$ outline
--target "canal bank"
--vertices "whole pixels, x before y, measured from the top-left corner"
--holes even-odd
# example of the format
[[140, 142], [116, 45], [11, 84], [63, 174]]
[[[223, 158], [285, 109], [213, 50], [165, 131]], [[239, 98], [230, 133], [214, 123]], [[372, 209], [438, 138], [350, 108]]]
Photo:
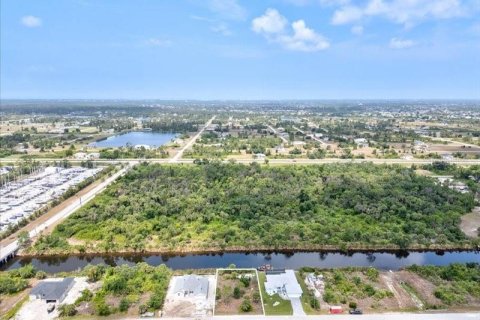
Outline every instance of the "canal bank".
[[324, 268], [357, 267], [365, 267], [369, 266], [384, 270], [397, 270], [410, 265], [431, 265], [442, 266], [454, 263], [480, 262], [480, 251], [400, 251], [396, 252], [354, 252], [350, 253], [334, 252], [242, 252], [172, 255], [166, 254], [105, 254], [54, 256], [24, 257], [17, 257], [2, 266], [2, 270], [9, 270], [18, 268], [31, 262], [37, 269], [50, 273], [74, 271], [89, 264], [94, 265], [101, 264], [114, 266], [121, 265], [132, 265], [142, 262], [155, 266], [164, 264], [173, 269], [201, 269], [226, 267], [233, 263], [240, 268], [254, 268], [264, 264], [270, 264], [277, 268], [299, 269], [306, 266]]

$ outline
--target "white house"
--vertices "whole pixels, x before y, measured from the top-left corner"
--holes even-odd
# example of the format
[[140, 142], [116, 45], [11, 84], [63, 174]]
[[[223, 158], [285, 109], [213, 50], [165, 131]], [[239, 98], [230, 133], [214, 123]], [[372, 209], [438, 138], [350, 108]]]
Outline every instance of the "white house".
[[297, 280], [297, 279], [293, 270], [286, 270], [282, 272], [267, 272], [266, 276], [265, 289], [268, 295], [279, 294], [283, 299], [300, 298], [303, 292], [301, 287]]
[[200, 276], [194, 275], [186, 275], [182, 276], [176, 277], [172, 293], [178, 298], [198, 298], [207, 299], [209, 287], [209, 282], [207, 277]]

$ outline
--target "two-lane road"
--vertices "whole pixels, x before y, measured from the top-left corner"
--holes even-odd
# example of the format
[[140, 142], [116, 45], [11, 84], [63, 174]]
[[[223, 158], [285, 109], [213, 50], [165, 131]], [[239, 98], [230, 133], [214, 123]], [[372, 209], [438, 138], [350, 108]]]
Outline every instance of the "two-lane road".
[[186, 150], [192, 146], [201, 135], [208, 126], [212, 123], [215, 118], [215, 116], [214, 116], [209, 120], [208, 120], [206, 124], [204, 126], [189, 142], [172, 157], [169, 162], [172, 163], [178, 162], [182, 157], [185, 150]]

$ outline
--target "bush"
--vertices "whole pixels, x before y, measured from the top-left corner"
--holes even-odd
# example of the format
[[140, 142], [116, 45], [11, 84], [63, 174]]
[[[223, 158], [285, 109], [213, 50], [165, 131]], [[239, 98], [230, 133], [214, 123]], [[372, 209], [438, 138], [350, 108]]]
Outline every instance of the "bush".
[[244, 312], [250, 312], [253, 308], [249, 299], [244, 299], [240, 307], [241, 311]]
[[365, 293], [370, 297], [374, 295], [375, 295], [376, 291], [374, 287], [370, 285], [365, 285], [364, 290], [363, 289], [364, 293]]
[[320, 309], [320, 304], [318, 300], [315, 296], [311, 296], [309, 301], [310, 305], [313, 309], [318, 310]]
[[260, 303], [261, 301], [261, 297], [259, 292], [254, 292], [252, 296], [253, 302], [256, 303]]
[[37, 279], [41, 280], [46, 278], [47, 274], [43, 271], [38, 271], [35, 276]]
[[139, 306], [139, 314], [143, 314], [147, 312], [148, 310], [147, 306], [142, 304], [142, 305]]
[[236, 299], [240, 299], [241, 297], [241, 291], [239, 287], [235, 287], [233, 291], [233, 297]]
[[120, 302], [119, 307], [119, 311], [122, 312], [126, 312], [128, 310], [129, 306], [130, 305], [128, 300], [125, 298], [123, 298]]
[[75, 305], [71, 304], [63, 304], [58, 307], [59, 312], [59, 316], [62, 317], [69, 317], [74, 316], [77, 312], [76, 308], [75, 310]]
[[249, 277], [241, 276], [240, 281], [244, 286], [245, 287], [249, 287], [250, 283], [250, 279], [251, 280]]
[[336, 301], [335, 295], [329, 290], [325, 290], [325, 292], [323, 296], [323, 300], [328, 303], [335, 303]]
[[27, 280], [19, 278], [14, 278], [9, 275], [3, 276], [4, 275], [0, 276], [0, 294], [11, 294], [19, 292], [25, 289], [28, 285], [28, 284]]
[[78, 305], [83, 302], [87, 302], [92, 300], [93, 296], [93, 294], [90, 290], [86, 289], [84, 289], [81, 293], [81, 295], [75, 302], [76, 305]]
[[350, 302], [349, 304], [349, 308], [352, 309], [356, 309], [357, 307], [357, 303], [355, 302]]

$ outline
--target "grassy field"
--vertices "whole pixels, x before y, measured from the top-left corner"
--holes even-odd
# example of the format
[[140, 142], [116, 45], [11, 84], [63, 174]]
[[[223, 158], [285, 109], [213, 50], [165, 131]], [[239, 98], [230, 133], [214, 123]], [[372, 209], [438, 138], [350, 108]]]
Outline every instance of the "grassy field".
[[[278, 294], [271, 296], [266, 293], [265, 286], [264, 284], [266, 280], [266, 276], [264, 272], [259, 272], [260, 287], [264, 305], [266, 315], [293, 315], [293, 310], [290, 301], [282, 299]], [[279, 304], [275, 306], [274, 305], [277, 301]]]

